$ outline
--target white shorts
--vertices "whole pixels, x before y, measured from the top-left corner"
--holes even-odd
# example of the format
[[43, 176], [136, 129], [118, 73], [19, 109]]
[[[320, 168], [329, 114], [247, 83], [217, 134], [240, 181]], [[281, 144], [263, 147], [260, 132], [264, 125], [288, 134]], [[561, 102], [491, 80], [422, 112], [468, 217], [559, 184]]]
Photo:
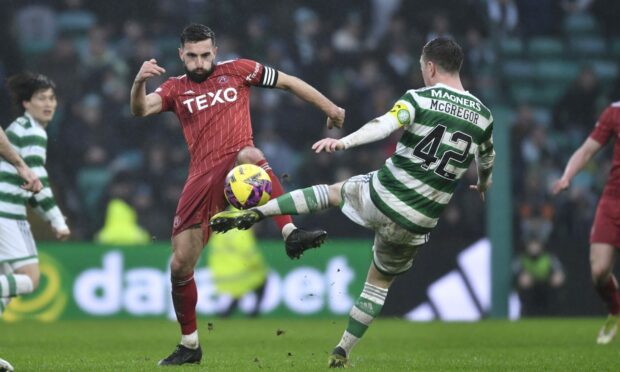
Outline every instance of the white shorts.
[[355, 223], [375, 231], [375, 238], [373, 248], [373, 257], [376, 268], [384, 274], [397, 275], [406, 272], [412, 265], [419, 247], [428, 241], [429, 234], [416, 234], [409, 231], [394, 222], [379, 210], [371, 200], [369, 186], [373, 173], [355, 176], [345, 181], [341, 190], [342, 202], [341, 209], [344, 214]]
[[38, 254], [33, 236], [32, 235], [28, 221], [24, 220], [17, 220], [0, 217], [0, 264], [9, 265], [15, 270], [23, 266], [34, 263], [38, 263]]

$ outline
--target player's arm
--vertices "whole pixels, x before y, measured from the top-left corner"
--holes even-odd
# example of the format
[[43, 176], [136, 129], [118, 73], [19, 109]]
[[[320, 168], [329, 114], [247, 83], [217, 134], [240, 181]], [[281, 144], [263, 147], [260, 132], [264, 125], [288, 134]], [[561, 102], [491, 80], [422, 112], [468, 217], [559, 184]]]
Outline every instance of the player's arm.
[[495, 153], [492, 136], [493, 124], [491, 123], [487, 129], [481, 143], [478, 147], [475, 156], [476, 164], [477, 166], [478, 180], [476, 185], [470, 185], [470, 189], [474, 190], [479, 192], [482, 200], [484, 201], [486, 191], [491, 187], [492, 181], [492, 174], [495, 157]]
[[339, 107], [312, 86], [299, 78], [286, 74], [280, 71], [275, 71], [275, 87], [281, 89], [289, 91], [305, 101], [310, 103], [322, 111], [328, 116], [326, 126], [331, 130], [333, 127], [342, 128], [345, 117], [345, 110]]
[[581, 171], [588, 162], [602, 147], [600, 143], [590, 137], [588, 137], [578, 150], [574, 152], [566, 166], [563, 174], [561, 178], [555, 182], [552, 188], [552, 192], [554, 195], [568, 188], [574, 176]]
[[153, 76], [158, 76], [164, 73], [165, 69], [157, 65], [155, 58], [148, 61], [145, 61], [136, 76], [131, 89], [131, 96], [130, 101], [131, 111], [134, 116], [142, 117], [161, 112], [162, 108], [162, 99], [160, 95], [155, 93], [146, 94], [146, 81]]
[[399, 100], [389, 112], [365, 124], [356, 131], [340, 139], [325, 138], [315, 143], [312, 148], [317, 154], [322, 151], [331, 152], [342, 150], [381, 140], [388, 137], [393, 132], [404, 126], [412, 123], [415, 112], [412, 106], [404, 100]]
[[[41, 191], [29, 199], [29, 203], [33, 209], [40, 217], [49, 222], [57, 239], [61, 240], [65, 240], [69, 237], [71, 233], [66, 223], [65, 218], [58, 206], [52, 191], [48, 184], [46, 184]], [[47, 178], [47, 172], [44, 167], [40, 167], [41, 171], [41, 178]]]
[[43, 187], [40, 180], [33, 171], [29, 168], [25, 162], [13, 148], [7, 136], [4, 131], [0, 128], [0, 155], [15, 167], [19, 176], [25, 181], [21, 186], [24, 189], [35, 193], [40, 191]]

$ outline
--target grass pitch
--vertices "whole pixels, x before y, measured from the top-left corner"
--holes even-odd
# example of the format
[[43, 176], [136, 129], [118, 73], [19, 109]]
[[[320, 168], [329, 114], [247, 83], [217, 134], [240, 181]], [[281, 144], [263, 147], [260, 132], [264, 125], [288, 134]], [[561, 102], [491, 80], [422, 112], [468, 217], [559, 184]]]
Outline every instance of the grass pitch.
[[[604, 319], [545, 319], [514, 322], [504, 321], [486, 321], [478, 323], [411, 323], [394, 319], [377, 319], [350, 356], [356, 371], [550, 371], [617, 371], [620, 365], [620, 339], [603, 347], [595, 344], [596, 334]], [[17, 371], [160, 371], [155, 363], [172, 351], [179, 337], [177, 323], [160, 320], [90, 320], [86, 321], [64, 321], [48, 324], [30, 322], [0, 323], [0, 356], [10, 361]], [[204, 354], [201, 365], [167, 368], [177, 371], [306, 371], [326, 370], [328, 354], [339, 339], [346, 324], [346, 318], [332, 320], [326, 319], [199, 319], [199, 329]]]

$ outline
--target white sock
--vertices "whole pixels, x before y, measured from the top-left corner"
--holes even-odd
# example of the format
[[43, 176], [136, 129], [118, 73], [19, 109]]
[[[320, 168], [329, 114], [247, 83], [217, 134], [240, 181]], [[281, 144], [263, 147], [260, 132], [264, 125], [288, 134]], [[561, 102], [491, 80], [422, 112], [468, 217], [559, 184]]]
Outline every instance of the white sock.
[[345, 350], [347, 357], [352, 348], [356, 345], [372, 322], [380, 313], [388, 292], [388, 288], [382, 288], [366, 282], [362, 292], [349, 314], [349, 322], [338, 346]]
[[0, 297], [12, 297], [24, 294], [32, 293], [33, 289], [33, 285], [32, 281], [29, 276], [22, 274], [8, 274], [4, 275], [0, 275]]
[[1, 317], [3, 313], [11, 300], [11, 298], [0, 298], [0, 315]]
[[184, 346], [191, 349], [197, 349], [199, 346], [199, 342], [197, 330], [187, 335], [182, 335], [180, 344]]
[[346, 352], [347, 356], [348, 357], [351, 350], [358, 342], [360, 339], [352, 334], [345, 330], [341, 339], [337, 346], [342, 348]]
[[290, 233], [296, 229], [298, 228], [292, 223], [288, 223], [283, 227], [282, 232], [282, 236], [285, 241], [290, 234]]

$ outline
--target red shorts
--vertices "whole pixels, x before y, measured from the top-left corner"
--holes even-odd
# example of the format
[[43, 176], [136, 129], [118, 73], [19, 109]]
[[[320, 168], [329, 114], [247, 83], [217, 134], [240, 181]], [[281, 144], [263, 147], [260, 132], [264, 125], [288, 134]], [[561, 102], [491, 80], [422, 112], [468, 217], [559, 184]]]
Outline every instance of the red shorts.
[[590, 236], [590, 243], [604, 243], [612, 245], [617, 248], [620, 248], [620, 200], [616, 199], [608, 199], [602, 198], [599, 202], [596, 213]]
[[229, 157], [222, 160], [218, 165], [214, 166], [205, 173], [191, 176], [187, 179], [180, 197], [173, 222], [172, 237], [193, 226], [201, 225], [203, 230], [203, 243], [206, 244], [209, 238], [210, 231], [208, 222], [211, 216], [225, 209], [227, 204], [224, 194], [224, 184], [226, 175], [234, 165], [236, 161], [237, 154], [233, 153]]

